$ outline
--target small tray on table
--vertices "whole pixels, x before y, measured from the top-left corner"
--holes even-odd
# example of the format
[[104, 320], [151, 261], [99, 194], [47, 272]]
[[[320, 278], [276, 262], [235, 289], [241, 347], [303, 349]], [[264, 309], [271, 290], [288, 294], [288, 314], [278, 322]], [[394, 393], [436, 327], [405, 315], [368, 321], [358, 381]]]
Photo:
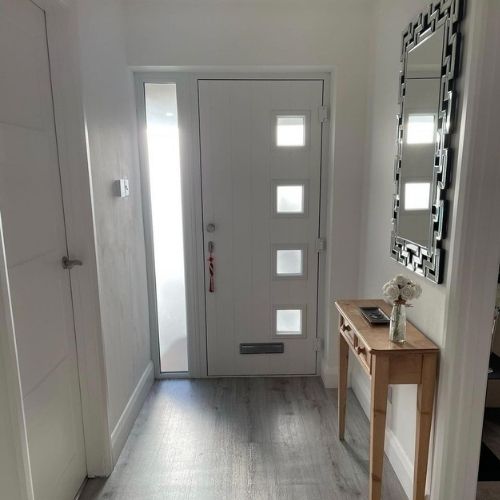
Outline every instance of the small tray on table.
[[375, 325], [385, 325], [390, 323], [390, 319], [387, 315], [381, 308], [377, 307], [368, 307], [360, 306], [359, 308], [363, 316], [370, 324]]

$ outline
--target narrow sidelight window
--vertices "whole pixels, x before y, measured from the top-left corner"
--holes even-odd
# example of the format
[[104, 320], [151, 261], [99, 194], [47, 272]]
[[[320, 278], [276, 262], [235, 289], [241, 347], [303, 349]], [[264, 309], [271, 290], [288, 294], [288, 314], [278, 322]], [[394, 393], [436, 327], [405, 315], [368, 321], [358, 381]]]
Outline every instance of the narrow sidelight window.
[[145, 92], [147, 135], [147, 144], [151, 200], [151, 209], [154, 250], [154, 261], [159, 338], [160, 366], [161, 372], [188, 372], [185, 269], [181, 180], [181, 168], [179, 150], [179, 133], [176, 88], [175, 83], [146, 83], [144, 88]]

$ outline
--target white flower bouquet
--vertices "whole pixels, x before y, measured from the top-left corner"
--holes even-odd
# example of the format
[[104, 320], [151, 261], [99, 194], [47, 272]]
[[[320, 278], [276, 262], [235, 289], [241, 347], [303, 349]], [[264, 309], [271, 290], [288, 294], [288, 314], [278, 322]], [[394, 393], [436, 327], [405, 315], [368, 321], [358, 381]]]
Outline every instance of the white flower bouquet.
[[402, 275], [398, 275], [383, 286], [383, 295], [393, 304], [406, 304], [411, 301], [419, 298], [422, 292], [421, 286]]
[[385, 296], [393, 305], [393, 307], [390, 319], [389, 338], [392, 342], [403, 343], [406, 341], [406, 310], [407, 302], [411, 301], [420, 297], [422, 290], [418, 284], [401, 275], [398, 275], [383, 286], [383, 292]]

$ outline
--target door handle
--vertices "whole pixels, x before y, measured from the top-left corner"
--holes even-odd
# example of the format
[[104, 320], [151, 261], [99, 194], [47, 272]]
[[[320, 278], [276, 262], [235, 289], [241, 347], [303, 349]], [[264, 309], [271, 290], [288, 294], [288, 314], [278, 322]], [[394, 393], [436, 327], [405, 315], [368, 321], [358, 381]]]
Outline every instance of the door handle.
[[67, 256], [63, 256], [61, 260], [62, 264], [62, 268], [70, 270], [75, 266], [82, 266], [83, 264], [84, 263], [80, 260], [76, 259], [71, 259]]
[[214, 246], [214, 242], [209, 240], [208, 245], [208, 250], [209, 254], [208, 258], [209, 282], [209, 292], [214, 294], [215, 290], [215, 267]]

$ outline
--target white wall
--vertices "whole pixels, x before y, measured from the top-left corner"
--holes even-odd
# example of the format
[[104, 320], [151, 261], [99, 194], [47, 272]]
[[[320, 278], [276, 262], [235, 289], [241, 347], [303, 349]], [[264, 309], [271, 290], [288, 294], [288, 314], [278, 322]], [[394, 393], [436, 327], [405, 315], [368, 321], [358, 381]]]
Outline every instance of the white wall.
[[[447, 252], [445, 279], [443, 285], [436, 285], [406, 270], [391, 259], [389, 253], [392, 207], [393, 177], [393, 166], [396, 149], [396, 115], [399, 111], [398, 104], [398, 74], [400, 70], [401, 33], [418, 14], [428, 8], [428, 0], [380, 0], [376, 20], [374, 36], [371, 101], [369, 124], [370, 136], [363, 198], [365, 202], [363, 208], [364, 216], [361, 241], [363, 250], [360, 262], [360, 280], [359, 297], [380, 297], [382, 284], [396, 274], [401, 273], [419, 282], [423, 289], [422, 297], [408, 311], [408, 318], [442, 349], [441, 368], [441, 382], [446, 368], [443, 363], [449, 358], [449, 352], [453, 339], [445, 338], [446, 326], [450, 319], [449, 300], [453, 293], [450, 282], [450, 270], [453, 251], [455, 215], [451, 212], [449, 236], [445, 243]], [[416, 413], [416, 386], [393, 387], [392, 403], [388, 408], [388, 430], [386, 442], [386, 451], [407, 494], [411, 496], [414, 455], [414, 444]], [[370, 383], [360, 368], [353, 366], [351, 382], [357, 396], [367, 411], [370, 397]], [[446, 388], [441, 387], [436, 409], [437, 415], [450, 415], [453, 411], [440, 395], [453, 390], [449, 384]], [[472, 75], [464, 63], [460, 87], [462, 110], [466, 102], [462, 88]], [[454, 179], [458, 178], [462, 165], [458, 153], [452, 166]], [[454, 210], [465, 203], [459, 199], [459, 193], [455, 190]], [[439, 468], [431, 471], [428, 481], [432, 482], [432, 476], [439, 477]], [[466, 34], [463, 51], [467, 53], [470, 33]], [[456, 152], [458, 152], [458, 138], [468, 134], [462, 130], [457, 136]], [[467, 18], [462, 31], [467, 32], [469, 20]], [[446, 499], [446, 491], [442, 491]]]
[[[87, 133], [89, 163], [92, 177], [94, 219], [96, 238], [100, 303], [108, 387], [109, 427], [110, 433], [115, 429], [144, 373], [150, 368], [150, 346], [143, 224], [142, 219], [134, 97], [132, 77], [127, 67], [120, 9], [114, 0], [79, 0], [78, 7], [82, 94]], [[124, 200], [112, 195], [112, 181], [126, 176], [130, 182], [130, 197]]]
[[[408, 318], [440, 346], [442, 341], [446, 295], [448, 290], [446, 286], [438, 286], [407, 271], [390, 258], [390, 246], [393, 182], [393, 167], [396, 150], [396, 115], [399, 111], [398, 102], [398, 78], [400, 67], [401, 33], [417, 14], [428, 7], [428, 0], [380, 0], [374, 30], [371, 102], [369, 125], [369, 150], [367, 156], [367, 167], [363, 192], [362, 254], [360, 260], [360, 285], [358, 297], [381, 297], [382, 285], [399, 272], [419, 282], [423, 289], [422, 297], [414, 303], [414, 307], [408, 310]], [[414, 436], [416, 416], [416, 386], [394, 386], [391, 404], [388, 409], [388, 420], [389, 438], [386, 444], [386, 452], [394, 455], [394, 446], [403, 453], [401, 457], [393, 456], [393, 464], [403, 485], [408, 493], [411, 478], [414, 450]], [[351, 383], [357, 396], [366, 406], [370, 396], [369, 380], [355, 363], [351, 363], [352, 368]]]
[[[364, 159], [363, 144], [365, 140], [368, 46], [372, 42], [371, 23], [374, 3], [370, 0], [343, 1], [305, 0], [206, 0], [202, 2], [194, 0], [122, 0], [125, 15], [127, 56], [129, 65], [136, 67], [173, 67], [178, 66], [240, 68], [244, 66], [257, 68], [304, 67], [333, 69], [332, 100], [334, 106], [332, 119], [334, 178], [328, 180], [329, 211], [332, 215], [329, 219], [327, 306], [331, 311], [332, 297], [355, 296], [357, 289], [359, 244], [361, 213], [358, 200]], [[334, 384], [336, 376], [336, 346], [327, 336], [323, 373], [329, 384]]]

